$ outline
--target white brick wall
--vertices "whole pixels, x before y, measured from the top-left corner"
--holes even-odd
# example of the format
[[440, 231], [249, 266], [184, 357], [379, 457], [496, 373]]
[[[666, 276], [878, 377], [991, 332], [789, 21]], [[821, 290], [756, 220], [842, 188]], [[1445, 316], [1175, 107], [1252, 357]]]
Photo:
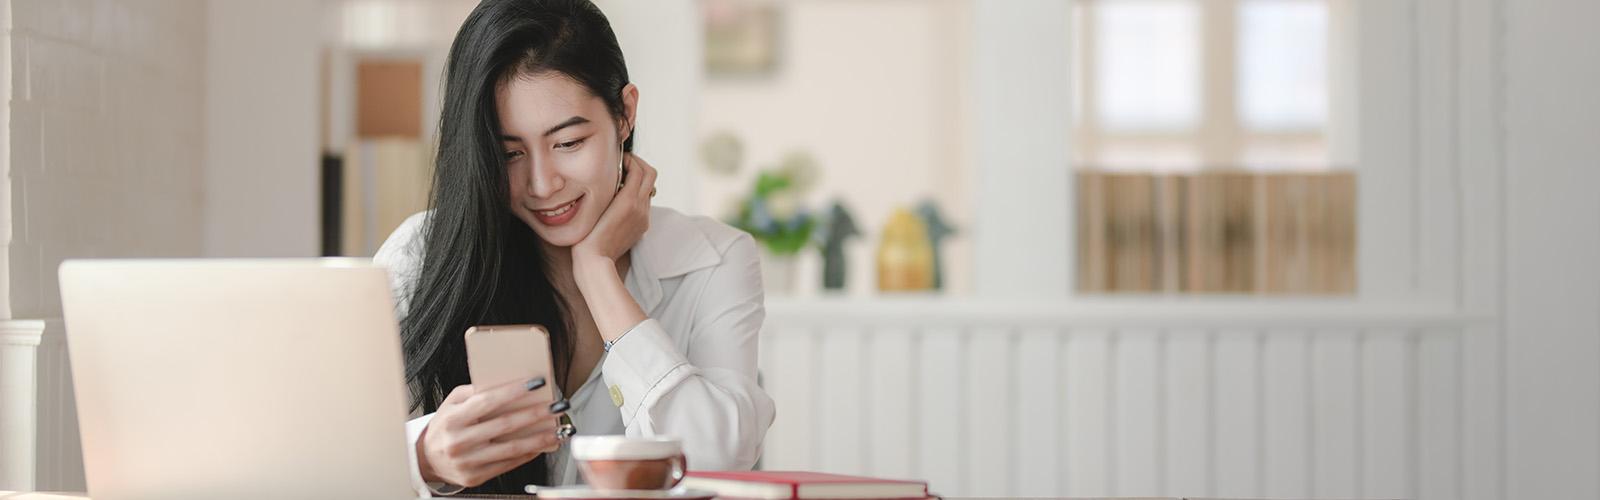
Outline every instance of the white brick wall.
[[63, 338], [57, 269], [63, 259], [82, 257], [199, 256], [203, 250], [202, 196], [205, 126], [206, 4], [200, 0], [0, 0], [0, 174], [0, 284], [0, 409], [0, 490], [81, 490], [85, 488]]
[[10, 218], [9, 260], [10, 311], [5, 318], [51, 318], [61, 316], [56, 270], [62, 259], [78, 257], [147, 256], [198, 256], [202, 250], [201, 196], [204, 128], [205, 3], [199, 0], [0, 0], [9, 6], [10, 22], [5, 37], [10, 54], [9, 153], [1, 164], [11, 184]]

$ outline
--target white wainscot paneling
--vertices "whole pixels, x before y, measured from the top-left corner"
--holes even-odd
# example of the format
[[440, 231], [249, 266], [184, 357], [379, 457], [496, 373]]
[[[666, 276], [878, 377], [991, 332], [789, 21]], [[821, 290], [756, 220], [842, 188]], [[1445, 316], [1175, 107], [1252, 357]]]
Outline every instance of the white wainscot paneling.
[[936, 493], [951, 496], [1190, 496], [1322, 498], [1457, 498], [1471, 481], [1463, 456], [1463, 414], [1493, 399], [1468, 398], [1462, 362], [1472, 335], [1493, 335], [1493, 321], [1423, 304], [1384, 306], [1285, 302], [1271, 304], [1173, 303], [1152, 307], [1113, 302], [1073, 306], [909, 298], [872, 300], [779, 300], [770, 304], [761, 365], [765, 384], [778, 404], [779, 417], [769, 434], [764, 468], [812, 470], [927, 480]]

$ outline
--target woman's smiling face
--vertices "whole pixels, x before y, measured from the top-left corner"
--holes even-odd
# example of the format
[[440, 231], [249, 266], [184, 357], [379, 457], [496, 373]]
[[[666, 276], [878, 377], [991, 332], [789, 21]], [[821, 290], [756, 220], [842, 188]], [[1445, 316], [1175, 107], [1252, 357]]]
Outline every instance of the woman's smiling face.
[[[622, 145], [630, 128], [617, 120], [602, 100], [591, 93], [582, 85], [560, 73], [546, 72], [530, 75], [516, 75], [496, 89], [496, 104], [506, 171], [509, 179], [510, 209], [547, 243], [558, 247], [569, 247], [583, 240], [594, 227], [614, 196], [621, 177], [619, 167], [623, 157]], [[630, 83], [623, 91], [626, 122], [631, 124], [637, 101], [637, 89]]]

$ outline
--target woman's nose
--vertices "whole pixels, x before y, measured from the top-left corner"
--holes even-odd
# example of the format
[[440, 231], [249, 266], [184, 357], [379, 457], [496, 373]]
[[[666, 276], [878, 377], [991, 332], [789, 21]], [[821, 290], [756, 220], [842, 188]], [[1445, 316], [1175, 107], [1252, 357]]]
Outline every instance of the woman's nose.
[[530, 170], [528, 190], [533, 197], [540, 199], [548, 198], [559, 192], [564, 186], [564, 180], [552, 165], [545, 161], [536, 160], [528, 162]]

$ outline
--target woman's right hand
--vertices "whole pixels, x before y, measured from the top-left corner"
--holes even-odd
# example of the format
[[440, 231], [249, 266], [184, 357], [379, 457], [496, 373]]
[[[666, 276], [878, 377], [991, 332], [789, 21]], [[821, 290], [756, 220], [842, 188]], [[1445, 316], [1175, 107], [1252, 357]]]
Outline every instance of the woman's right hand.
[[541, 378], [525, 383], [511, 383], [478, 392], [469, 385], [457, 386], [444, 400], [420, 436], [416, 445], [419, 469], [424, 480], [474, 487], [532, 460], [540, 454], [556, 450], [561, 445], [554, 429], [559, 425], [559, 417], [569, 406], [565, 400], [552, 404], [547, 397], [538, 397], [533, 391], [546, 382]]

